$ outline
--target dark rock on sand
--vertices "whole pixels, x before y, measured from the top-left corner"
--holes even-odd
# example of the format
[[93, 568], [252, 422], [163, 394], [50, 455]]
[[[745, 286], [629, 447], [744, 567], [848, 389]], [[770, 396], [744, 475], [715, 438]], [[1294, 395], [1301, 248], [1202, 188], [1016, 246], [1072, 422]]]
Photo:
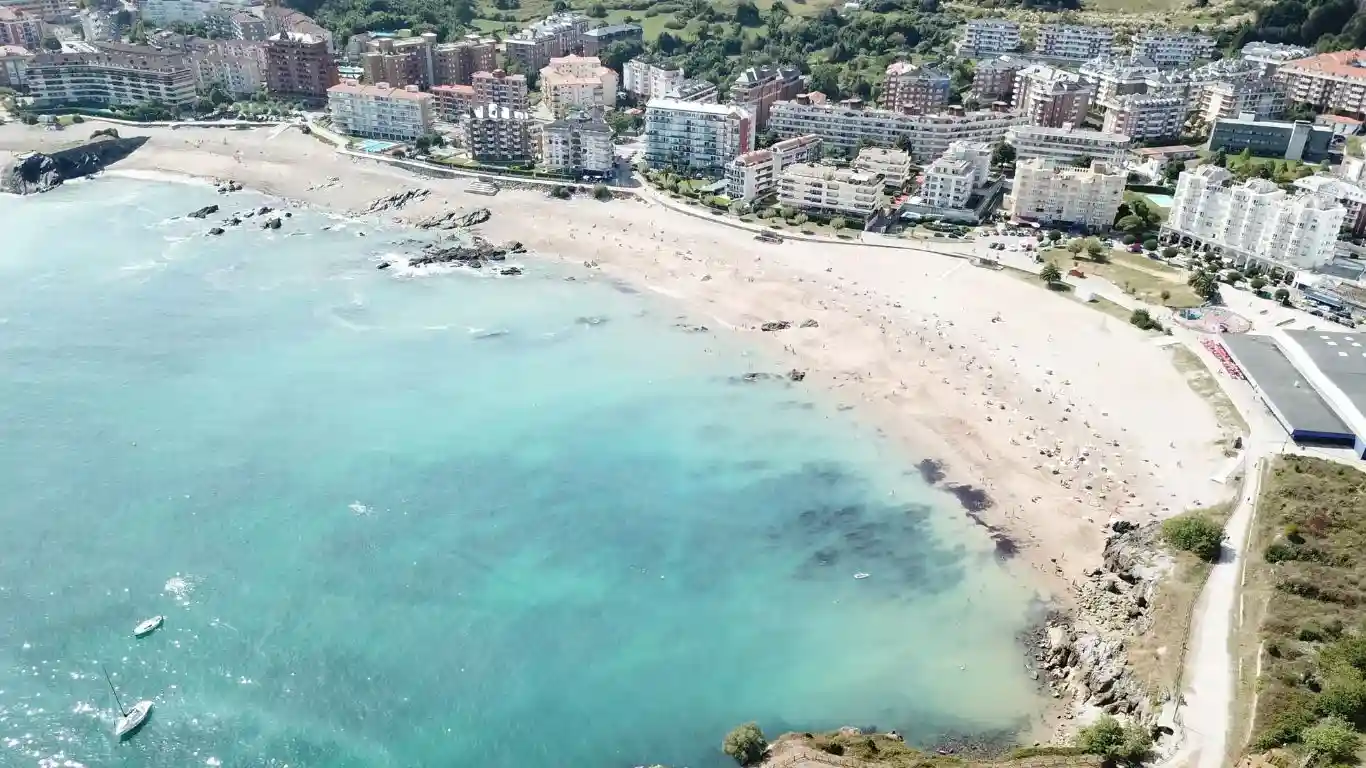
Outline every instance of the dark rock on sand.
[[818, 322], [814, 319], [807, 319], [800, 324], [800, 328], [815, 328], [819, 326]]
[[519, 241], [514, 240], [509, 242], [504, 246], [508, 253], [521, 253], [525, 252], [525, 246]]
[[370, 203], [364, 213], [374, 213], [400, 209], [410, 202], [424, 198], [430, 193], [428, 189], [414, 188], [390, 195], [378, 198]]
[[790, 381], [797, 382], [803, 381], [806, 376], [806, 372], [797, 369], [793, 369], [788, 372], [787, 377]]
[[219, 205], [213, 204], [201, 208], [186, 215], [190, 218], [203, 219], [210, 215], [219, 212]]
[[278, 218], [272, 218], [262, 223], [262, 229], [277, 230], [281, 228], [283, 222]]
[[416, 223], [417, 227], [423, 229], [453, 229], [473, 226], [484, 223], [491, 218], [491, 212], [486, 208], [478, 208], [468, 212], [450, 211], [443, 214], [438, 214], [424, 219]]
[[769, 322], [766, 322], [761, 325], [761, 331], [770, 332], [789, 329], [791, 327], [791, 323], [787, 321], [773, 321]]

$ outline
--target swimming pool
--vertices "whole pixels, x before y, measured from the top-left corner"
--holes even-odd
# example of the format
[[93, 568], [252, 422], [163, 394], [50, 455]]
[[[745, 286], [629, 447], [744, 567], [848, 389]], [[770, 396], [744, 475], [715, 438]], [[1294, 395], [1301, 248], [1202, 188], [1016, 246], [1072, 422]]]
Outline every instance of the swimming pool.
[[1142, 196], [1154, 205], [1163, 208], [1171, 208], [1173, 204], [1173, 198], [1171, 195], [1146, 193]]

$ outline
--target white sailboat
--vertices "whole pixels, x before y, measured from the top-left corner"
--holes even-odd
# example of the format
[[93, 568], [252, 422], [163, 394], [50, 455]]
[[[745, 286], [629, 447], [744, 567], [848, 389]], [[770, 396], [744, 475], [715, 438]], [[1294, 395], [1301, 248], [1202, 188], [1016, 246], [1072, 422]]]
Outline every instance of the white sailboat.
[[164, 616], [158, 615], [145, 620], [137, 625], [133, 632], [135, 637], [140, 638], [148, 635], [160, 628], [164, 623]]
[[114, 731], [116, 738], [122, 740], [130, 737], [145, 724], [151, 713], [153, 706], [153, 702], [149, 700], [138, 701], [131, 709], [125, 710], [109, 675], [106, 669], [100, 665], [121, 714], [121, 718], [117, 721]]

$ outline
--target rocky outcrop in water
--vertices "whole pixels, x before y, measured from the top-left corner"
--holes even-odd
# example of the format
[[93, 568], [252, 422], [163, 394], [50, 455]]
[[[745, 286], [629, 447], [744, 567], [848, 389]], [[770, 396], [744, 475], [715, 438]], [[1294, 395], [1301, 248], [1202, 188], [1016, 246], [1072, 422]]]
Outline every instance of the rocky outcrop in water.
[[210, 215], [218, 212], [220, 206], [213, 204], [201, 208], [186, 215], [190, 218], [203, 219]]
[[[520, 248], [521, 244], [514, 241], [504, 245], [498, 246], [482, 238], [475, 236], [469, 245], [443, 246], [438, 244], [428, 246], [418, 255], [408, 259], [409, 266], [424, 266], [440, 264], [450, 264], [478, 269], [490, 262], [497, 262], [505, 260], [507, 254], [517, 252], [513, 248]], [[499, 273], [510, 276], [523, 274], [520, 267], [505, 267]], [[383, 262], [376, 268], [386, 269], [392, 266], [392, 262]]]
[[486, 208], [478, 208], [468, 212], [450, 211], [422, 219], [414, 225], [421, 229], [453, 229], [469, 227], [484, 223], [491, 218], [491, 212]]
[[277, 217], [266, 220], [262, 224], [260, 228], [270, 230], [277, 230], [281, 228], [282, 224], [282, 220]]
[[216, 181], [218, 194], [226, 194], [240, 191], [244, 188], [242, 184], [234, 180], [224, 180]]
[[17, 156], [0, 170], [0, 192], [24, 195], [45, 192], [55, 188], [67, 180], [95, 174], [129, 155], [147, 141], [146, 137], [119, 138], [101, 135], [79, 145], [50, 153], [30, 153]]
[[220, 227], [212, 227], [207, 233], [212, 236], [217, 236], [221, 235], [225, 233], [224, 229]]

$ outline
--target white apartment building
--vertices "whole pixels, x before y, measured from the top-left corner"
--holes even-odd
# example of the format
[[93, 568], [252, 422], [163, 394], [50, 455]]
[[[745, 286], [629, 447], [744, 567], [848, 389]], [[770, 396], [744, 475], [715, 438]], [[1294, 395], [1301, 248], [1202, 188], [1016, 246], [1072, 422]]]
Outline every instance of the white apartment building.
[[1146, 58], [1160, 68], [1175, 68], [1188, 66], [1196, 60], [1210, 58], [1215, 49], [1215, 43], [1212, 37], [1201, 34], [1177, 31], [1165, 31], [1149, 30], [1134, 37], [1131, 51], [1133, 56]]
[[1216, 120], [1237, 118], [1244, 113], [1252, 113], [1259, 119], [1274, 119], [1283, 114], [1289, 107], [1287, 89], [1283, 83], [1273, 77], [1248, 77], [1229, 79], [1205, 84], [1199, 89], [1198, 100], [1193, 102], [1194, 110], [1207, 126], [1212, 126]]
[[1337, 201], [1345, 208], [1345, 216], [1341, 229], [1359, 236], [1366, 227], [1366, 189], [1361, 186], [1358, 178], [1357, 183], [1338, 177], [1322, 175], [1315, 175], [1301, 178], [1292, 183], [1295, 188]]
[[813, 163], [820, 159], [820, 138], [813, 135], [797, 137], [776, 142], [766, 149], [755, 150], [738, 156], [726, 169], [727, 195], [734, 201], [748, 203], [773, 193], [783, 170], [794, 163]]
[[174, 23], [187, 23], [191, 24], [201, 22], [211, 15], [230, 15], [244, 10], [254, 4], [248, 0], [145, 0], [139, 3], [142, 18], [159, 26], [164, 26]]
[[666, 98], [652, 100], [647, 104], [645, 126], [646, 141], [644, 155], [646, 162], [653, 168], [677, 167], [719, 174], [738, 156], [754, 149], [755, 140], [752, 117], [746, 110], [732, 105], [708, 104]]
[[1145, 95], [1128, 95], [1121, 98], [1117, 104], [1106, 109], [1102, 130], [1106, 133], [1127, 135], [1134, 140], [1157, 140], [1179, 137], [1183, 132], [1187, 111], [1187, 99], [1181, 96]]
[[827, 144], [852, 152], [862, 144], [887, 147], [897, 146], [903, 139], [909, 143], [913, 161], [927, 163], [943, 154], [953, 141], [997, 142], [1004, 138], [1008, 128], [1025, 123], [1025, 118], [1013, 112], [984, 110], [968, 112], [954, 111], [936, 114], [911, 115], [885, 110], [867, 109], [847, 104], [819, 104], [799, 98], [795, 101], [774, 103], [771, 111], [769, 129], [782, 138], [811, 134], [818, 135]]
[[623, 64], [622, 90], [644, 101], [654, 98], [663, 98], [679, 93], [686, 79], [684, 72], [681, 68], [657, 65], [637, 57]]
[[881, 175], [887, 188], [899, 189], [910, 178], [911, 159], [910, 154], [902, 150], [879, 147], [866, 147], [861, 149], [851, 165], [854, 170], [874, 175]]
[[1081, 225], [1094, 230], [1102, 230], [1111, 226], [1123, 200], [1126, 172], [1096, 161], [1087, 169], [1061, 165], [1053, 160], [1037, 158], [1017, 163], [1009, 214], [1016, 219], [1048, 224], [1053, 223]]
[[574, 112], [566, 118], [546, 125], [543, 129], [541, 139], [541, 165], [547, 169], [578, 174], [585, 172], [608, 175], [614, 168], [615, 160], [611, 128], [605, 121], [600, 110]]
[[1256, 64], [1260, 67], [1260, 74], [1268, 76], [1274, 74], [1281, 65], [1287, 62], [1308, 57], [1313, 54], [1312, 49], [1294, 45], [1263, 42], [1249, 42], [1237, 53], [1242, 60]]
[[798, 162], [784, 170], [779, 180], [779, 202], [784, 207], [822, 215], [855, 217], [863, 221], [871, 216], [878, 206], [883, 184], [881, 177], [852, 170]]
[[925, 168], [923, 175], [924, 180], [918, 195], [918, 202], [924, 206], [937, 209], [966, 209], [973, 190], [973, 170], [970, 162], [964, 159], [945, 156], [938, 159]]
[[915, 201], [919, 206], [941, 210], [961, 210], [967, 208], [973, 192], [987, 184], [992, 150], [991, 145], [969, 142], [954, 142], [946, 153], [924, 169], [923, 183]]
[[582, 51], [586, 33], [591, 25], [591, 20], [582, 14], [574, 13], [556, 13], [513, 34], [504, 41], [505, 57], [508, 61], [517, 63], [523, 73], [536, 72], [548, 64], [551, 58], [564, 56]]
[[1043, 24], [1038, 29], [1035, 45], [1035, 53], [1040, 56], [1056, 59], [1079, 61], [1085, 61], [1095, 57], [1108, 55], [1112, 52], [1114, 35], [1113, 29], [1106, 27], [1059, 24]]
[[540, 87], [551, 112], [559, 120], [574, 111], [598, 108], [610, 108], [615, 107], [618, 79], [614, 71], [603, 66], [599, 58], [571, 55], [551, 58], [549, 64], [540, 70]]
[[1322, 112], [1335, 111], [1366, 115], [1366, 51], [1352, 50], [1327, 53], [1285, 63], [1277, 70], [1277, 77], [1286, 83], [1291, 102], [1311, 104]]
[[1213, 165], [1206, 165], [1184, 173], [1179, 177], [1172, 207], [1162, 229], [1162, 236], [1201, 246], [1210, 246], [1243, 263], [1248, 262], [1299, 269], [1311, 269], [1329, 262], [1333, 257], [1338, 234], [1346, 216], [1345, 207], [1329, 198], [1310, 193], [1300, 193], [1292, 197], [1270, 180], [1251, 179], [1234, 186], [1231, 172]]
[[1147, 80], [1159, 71], [1149, 60], [1128, 57], [1100, 56], [1088, 61], [1079, 68], [1078, 73], [1082, 81], [1094, 85], [1096, 92], [1094, 101], [1103, 107], [1117, 103], [1118, 98], [1126, 95], [1146, 92], [1148, 88]]
[[956, 44], [956, 51], [959, 56], [970, 57], [1011, 52], [1019, 49], [1021, 44], [1020, 28], [1018, 23], [1001, 19], [976, 19], [967, 21], [963, 30], [963, 37]]
[[1099, 160], [1116, 167], [1123, 167], [1131, 138], [1126, 135], [1078, 129], [1068, 125], [1058, 128], [1024, 125], [1010, 128], [1005, 139], [1015, 148], [1018, 161], [1036, 158], [1053, 159], [1067, 164], [1083, 160], [1092, 161]]
[[460, 138], [466, 150], [474, 160], [486, 162], [524, 162], [533, 158], [536, 148], [535, 123], [528, 113], [485, 102], [474, 107], [460, 120]]
[[31, 94], [39, 108], [69, 105], [130, 105], [154, 101], [173, 106], [188, 106], [196, 100], [196, 75], [188, 57], [179, 51], [170, 51], [117, 43], [101, 43], [94, 53], [44, 53], [36, 55], [28, 64], [26, 75]]
[[418, 90], [416, 86], [394, 88], [385, 83], [361, 85], [343, 83], [328, 88], [328, 104], [334, 127], [345, 135], [399, 142], [413, 141], [432, 132], [434, 121], [433, 95]]
[[247, 41], [194, 39], [189, 45], [190, 59], [195, 68], [197, 85], [200, 90], [206, 90], [217, 83], [233, 97], [250, 96], [264, 89], [266, 68], [265, 47], [263, 43]]
[[33, 58], [33, 54], [26, 48], [20, 46], [0, 45], [0, 87], [11, 88], [23, 88], [27, 86], [27, 74], [28, 62]]

